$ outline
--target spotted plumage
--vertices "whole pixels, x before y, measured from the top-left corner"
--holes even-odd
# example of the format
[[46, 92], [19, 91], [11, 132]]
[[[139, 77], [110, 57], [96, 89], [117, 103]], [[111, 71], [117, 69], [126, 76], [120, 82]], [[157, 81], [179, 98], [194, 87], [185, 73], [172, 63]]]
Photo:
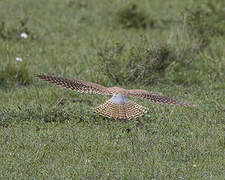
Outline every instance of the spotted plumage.
[[118, 87], [112, 87], [108, 88], [98, 84], [79, 80], [72, 80], [53, 76], [43, 75], [36, 75], [36, 77], [49, 82], [60, 86], [64, 88], [68, 89], [82, 93], [89, 93], [112, 96], [111, 98], [101, 105], [94, 109], [94, 111], [100, 114], [100, 115], [115, 119], [123, 119], [121, 120], [136, 118], [143, 115], [148, 112], [148, 108], [142, 106], [128, 99], [128, 97], [139, 98], [145, 99], [154, 102], [172, 105], [191, 106], [195, 106], [195, 105], [171, 98], [153, 93], [148, 91], [142, 90], [128, 90]]
[[[125, 96], [119, 93], [120, 94], [117, 94], [113, 95], [113, 97], [95, 109], [93, 110], [96, 112], [104, 116], [115, 119], [127, 119], [129, 120], [133, 118], [136, 118], [143, 115], [148, 112], [148, 109], [130, 100]], [[122, 99], [125, 98], [125, 100]]]

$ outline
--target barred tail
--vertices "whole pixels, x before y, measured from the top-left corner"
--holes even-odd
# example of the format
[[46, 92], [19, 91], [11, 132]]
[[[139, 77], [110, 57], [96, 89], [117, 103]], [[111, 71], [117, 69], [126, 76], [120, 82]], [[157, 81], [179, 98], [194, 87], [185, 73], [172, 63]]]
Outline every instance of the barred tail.
[[95, 112], [100, 114], [100, 115], [108, 117], [108, 118], [117, 119], [123, 120], [128, 119], [128, 120], [142, 116], [149, 111], [148, 110], [148, 109], [130, 100], [125, 104], [117, 104], [112, 102], [110, 98], [108, 101], [94, 109]]

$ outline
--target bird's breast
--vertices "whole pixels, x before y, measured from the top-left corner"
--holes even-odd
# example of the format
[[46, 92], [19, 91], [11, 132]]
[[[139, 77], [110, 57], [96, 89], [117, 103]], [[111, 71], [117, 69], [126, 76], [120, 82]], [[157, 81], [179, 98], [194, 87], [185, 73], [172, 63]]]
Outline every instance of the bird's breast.
[[111, 99], [112, 102], [116, 104], [122, 105], [128, 103], [129, 99], [127, 98], [128, 97], [120, 93], [117, 94], [113, 95], [113, 97]]

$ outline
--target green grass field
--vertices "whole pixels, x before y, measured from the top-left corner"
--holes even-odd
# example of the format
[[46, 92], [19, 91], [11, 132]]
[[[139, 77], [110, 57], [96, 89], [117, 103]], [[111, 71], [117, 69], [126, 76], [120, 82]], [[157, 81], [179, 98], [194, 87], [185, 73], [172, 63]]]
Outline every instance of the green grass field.
[[[6, 1], [0, 1], [0, 179], [216, 179], [225, 179], [225, 28], [224, 13], [225, 3], [221, 0], [212, 1], [208, 0], [191, 1], [187, 0], [173, 0], [169, 1], [157, 0], [123, 1], [119, 0], [109, 1], [98, 0], [94, 1], [56, 0], [46, 1], [16, 0]], [[197, 107], [186, 107], [163, 105], [141, 101], [136, 102], [149, 108], [150, 113], [139, 119], [144, 124], [143, 128], [137, 127], [137, 121], [122, 122], [103, 118], [93, 113], [90, 109], [103, 103], [108, 97], [80, 94], [66, 90], [35, 78], [33, 74], [45, 74], [96, 82], [106, 86], [119, 86], [130, 89], [139, 88], [159, 93], [198, 105]], [[21, 37], [21, 33], [26, 33], [28, 38]]]

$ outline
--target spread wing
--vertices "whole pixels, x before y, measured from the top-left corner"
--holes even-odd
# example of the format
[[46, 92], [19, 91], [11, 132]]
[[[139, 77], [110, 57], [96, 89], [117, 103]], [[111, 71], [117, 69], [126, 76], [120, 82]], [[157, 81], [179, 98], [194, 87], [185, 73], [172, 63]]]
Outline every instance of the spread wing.
[[112, 95], [107, 89], [106, 87], [100, 85], [95, 83], [87, 82], [79, 80], [72, 80], [65, 78], [58, 77], [46, 75], [34, 75], [37, 77], [45, 81], [47, 81], [51, 83], [55, 84], [64, 88], [68, 89], [82, 93], [90, 93], [95, 94], [108, 95]]
[[183, 106], [196, 106], [196, 105], [189, 103], [183, 102], [179, 100], [174, 99], [169, 97], [157, 94], [155, 94], [151, 92], [143, 90], [128, 90], [128, 96], [136, 98], [140, 98], [155, 102], [160, 103], [162, 103], [171, 105], [175, 105], [177, 104]]

